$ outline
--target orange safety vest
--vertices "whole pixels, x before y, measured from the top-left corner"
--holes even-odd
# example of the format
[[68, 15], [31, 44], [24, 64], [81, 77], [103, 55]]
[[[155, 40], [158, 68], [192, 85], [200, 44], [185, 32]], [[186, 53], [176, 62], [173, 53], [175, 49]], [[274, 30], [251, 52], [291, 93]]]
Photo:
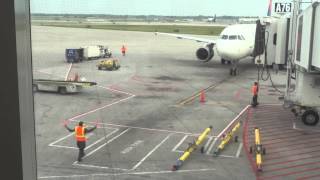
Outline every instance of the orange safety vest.
[[121, 49], [122, 52], [125, 52], [126, 51], [126, 47], [123, 46]]
[[252, 86], [252, 90], [251, 88], [253, 95], [257, 95], [258, 93], [258, 86], [257, 87], [256, 85]]
[[86, 141], [85, 132], [85, 127], [81, 126], [76, 126], [75, 128], [75, 132], [76, 140], [81, 142]]

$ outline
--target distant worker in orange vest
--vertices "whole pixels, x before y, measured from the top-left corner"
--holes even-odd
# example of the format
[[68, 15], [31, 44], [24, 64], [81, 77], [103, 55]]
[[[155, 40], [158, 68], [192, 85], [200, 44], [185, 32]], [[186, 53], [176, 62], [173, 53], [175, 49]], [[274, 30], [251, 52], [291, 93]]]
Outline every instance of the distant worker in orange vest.
[[79, 162], [81, 162], [83, 157], [85, 156], [85, 152], [84, 151], [86, 147], [86, 143], [87, 139], [85, 135], [87, 134], [85, 133], [89, 133], [93, 131], [97, 128], [97, 125], [93, 126], [95, 127], [89, 128], [85, 127], [82, 121], [80, 121], [77, 126], [76, 125], [74, 129], [69, 128], [66, 123], [64, 125], [66, 129], [70, 132], [75, 132], [75, 135], [77, 143], [77, 147], [79, 148], [78, 161]]
[[252, 104], [250, 104], [254, 107], [256, 107], [258, 104], [258, 93], [259, 91], [258, 82], [254, 82], [254, 84], [251, 89], [253, 96], [252, 100]]
[[123, 45], [121, 48], [121, 52], [123, 56], [125, 56], [127, 48]]

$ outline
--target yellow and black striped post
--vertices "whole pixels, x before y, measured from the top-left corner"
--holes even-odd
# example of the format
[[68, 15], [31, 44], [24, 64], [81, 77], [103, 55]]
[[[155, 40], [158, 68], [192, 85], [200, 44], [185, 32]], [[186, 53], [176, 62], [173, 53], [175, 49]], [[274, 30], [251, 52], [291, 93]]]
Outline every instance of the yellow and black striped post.
[[[264, 147], [262, 146], [261, 139], [260, 129], [256, 127], [254, 130], [255, 138], [255, 147], [254, 149], [256, 158], [254, 159], [256, 159], [256, 163], [257, 169], [258, 171], [262, 171], [262, 166], [263, 160], [262, 155], [265, 155], [266, 151]], [[250, 153], [252, 153], [252, 147], [250, 147]]]
[[[234, 136], [235, 138], [235, 135], [240, 127], [240, 126], [241, 125], [239, 121], [232, 129], [231, 131], [227, 133], [227, 135], [223, 137], [221, 142], [217, 148], [213, 153], [214, 156], [217, 156], [225, 147], [232, 139]], [[237, 136], [235, 140], [236, 142], [237, 140]]]
[[172, 170], [174, 171], [179, 169], [183, 164], [183, 162], [187, 160], [190, 156], [192, 152], [196, 150], [199, 145], [201, 145], [211, 131], [212, 130], [212, 126], [209, 126], [211, 127], [205, 129], [201, 134], [202, 135], [198, 136], [197, 140], [195, 141], [191, 144], [189, 146], [184, 152], [182, 156], [178, 159], [176, 165], [173, 165]]

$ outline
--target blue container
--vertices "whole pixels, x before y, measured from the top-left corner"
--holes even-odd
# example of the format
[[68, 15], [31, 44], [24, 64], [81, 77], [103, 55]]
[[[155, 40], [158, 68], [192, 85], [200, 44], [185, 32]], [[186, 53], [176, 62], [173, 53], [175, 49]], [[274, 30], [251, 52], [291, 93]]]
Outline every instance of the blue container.
[[83, 49], [81, 48], [79, 49], [66, 49], [65, 53], [66, 61], [69, 63], [79, 62], [83, 60]]

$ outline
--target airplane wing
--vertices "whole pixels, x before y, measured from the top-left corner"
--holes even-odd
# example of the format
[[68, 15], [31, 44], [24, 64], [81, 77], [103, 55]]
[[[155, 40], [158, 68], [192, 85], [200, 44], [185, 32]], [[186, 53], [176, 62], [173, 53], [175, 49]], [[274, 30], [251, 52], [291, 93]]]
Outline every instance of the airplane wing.
[[212, 44], [216, 44], [215, 40], [209, 39], [200, 38], [196, 37], [188, 36], [176, 34], [166, 33], [157, 32], [154, 34], [159, 35], [164, 35], [171, 36], [175, 37], [179, 39], [183, 39], [192, 40], [198, 42], [208, 43]]

